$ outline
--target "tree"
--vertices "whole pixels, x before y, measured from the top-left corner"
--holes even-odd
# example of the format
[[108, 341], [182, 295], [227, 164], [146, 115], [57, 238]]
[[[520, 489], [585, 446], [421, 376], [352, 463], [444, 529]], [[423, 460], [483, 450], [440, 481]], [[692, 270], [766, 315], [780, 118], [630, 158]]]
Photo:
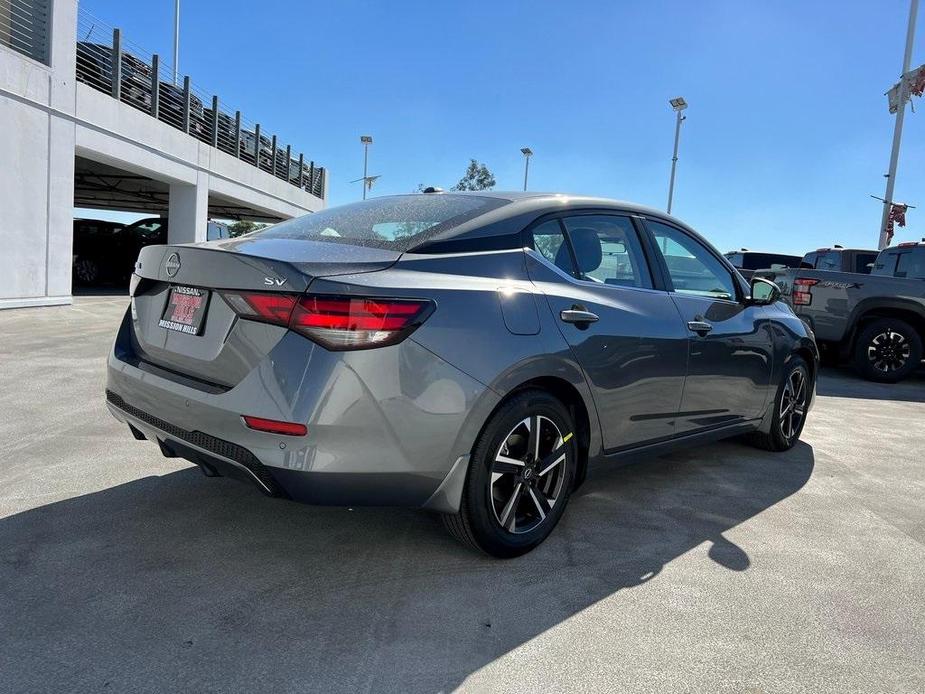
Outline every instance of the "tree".
[[497, 184], [494, 176], [485, 164], [481, 163], [474, 159], [471, 159], [465, 174], [451, 190], [458, 191], [469, 191], [490, 190]]
[[264, 228], [267, 224], [257, 223], [247, 220], [239, 220], [229, 224], [229, 233], [232, 238], [238, 237], [256, 230]]

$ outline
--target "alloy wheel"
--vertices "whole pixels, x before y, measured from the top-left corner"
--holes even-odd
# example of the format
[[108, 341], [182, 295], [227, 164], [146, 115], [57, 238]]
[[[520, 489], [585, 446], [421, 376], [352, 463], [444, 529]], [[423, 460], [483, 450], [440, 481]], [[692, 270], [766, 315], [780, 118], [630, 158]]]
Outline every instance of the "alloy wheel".
[[569, 448], [567, 444], [572, 434], [564, 435], [554, 421], [542, 415], [533, 415], [520, 421], [506, 436], [497, 451], [491, 466], [488, 495], [496, 521], [507, 531], [516, 534], [528, 533], [543, 523], [563, 492]]
[[875, 369], [884, 373], [888, 373], [900, 370], [905, 366], [911, 355], [912, 348], [905, 336], [891, 329], [887, 329], [874, 337], [869, 344], [867, 350], [867, 357]]
[[79, 258], [75, 264], [75, 273], [79, 281], [83, 283], [93, 283], [97, 278], [98, 272], [96, 264], [93, 260], [83, 258]]
[[807, 375], [803, 368], [795, 368], [789, 376], [784, 386], [779, 413], [779, 422], [780, 432], [784, 439], [789, 442], [799, 430], [805, 416], [807, 396]]

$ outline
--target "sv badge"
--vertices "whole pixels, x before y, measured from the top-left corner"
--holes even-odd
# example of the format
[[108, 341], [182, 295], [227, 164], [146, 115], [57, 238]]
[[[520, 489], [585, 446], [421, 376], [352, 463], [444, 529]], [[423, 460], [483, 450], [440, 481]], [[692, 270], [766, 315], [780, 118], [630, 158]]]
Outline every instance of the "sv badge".
[[279, 287], [283, 286], [286, 282], [288, 278], [282, 278], [264, 277], [264, 284], [267, 286], [275, 286]]

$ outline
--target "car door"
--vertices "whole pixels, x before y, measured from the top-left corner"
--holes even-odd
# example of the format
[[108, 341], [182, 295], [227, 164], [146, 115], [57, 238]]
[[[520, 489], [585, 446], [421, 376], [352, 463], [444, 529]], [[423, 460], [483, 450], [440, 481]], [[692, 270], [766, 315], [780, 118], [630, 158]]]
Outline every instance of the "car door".
[[545, 221], [528, 232], [528, 269], [535, 284], [543, 292], [561, 332], [584, 371], [593, 393], [603, 434], [604, 448], [611, 451], [673, 436], [675, 430], [674, 421], [679, 408], [686, 368], [687, 334], [666, 291], [655, 283], [639, 231], [630, 216], [595, 212], [586, 214], [573, 213]]
[[678, 420], [678, 433], [697, 431], [758, 417], [763, 413], [769, 392], [772, 364], [772, 340], [766, 307], [749, 306], [745, 299], [742, 285], [717, 253], [693, 234], [665, 223], [647, 219], [645, 224], [657, 253], [670, 297], [688, 331], [688, 366]]

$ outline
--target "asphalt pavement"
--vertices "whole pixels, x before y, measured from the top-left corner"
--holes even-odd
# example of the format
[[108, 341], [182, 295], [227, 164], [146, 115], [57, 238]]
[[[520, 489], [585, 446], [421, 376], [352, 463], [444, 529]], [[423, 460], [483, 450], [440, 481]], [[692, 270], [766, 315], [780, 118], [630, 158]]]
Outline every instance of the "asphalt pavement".
[[925, 684], [925, 374], [893, 387], [860, 381], [850, 370], [824, 370], [802, 443], [786, 454], [770, 454], [733, 441], [690, 450], [597, 475], [575, 494], [560, 526], [541, 548], [517, 560], [499, 561], [473, 554], [452, 540], [435, 517], [415, 510], [319, 508], [271, 499], [233, 480], [205, 478], [186, 462], [162, 458], [154, 444], [135, 441], [106, 411], [103, 396], [105, 358], [125, 306], [125, 297], [80, 297], [72, 307], [0, 311], [0, 692], [530, 692], [924, 692]]

